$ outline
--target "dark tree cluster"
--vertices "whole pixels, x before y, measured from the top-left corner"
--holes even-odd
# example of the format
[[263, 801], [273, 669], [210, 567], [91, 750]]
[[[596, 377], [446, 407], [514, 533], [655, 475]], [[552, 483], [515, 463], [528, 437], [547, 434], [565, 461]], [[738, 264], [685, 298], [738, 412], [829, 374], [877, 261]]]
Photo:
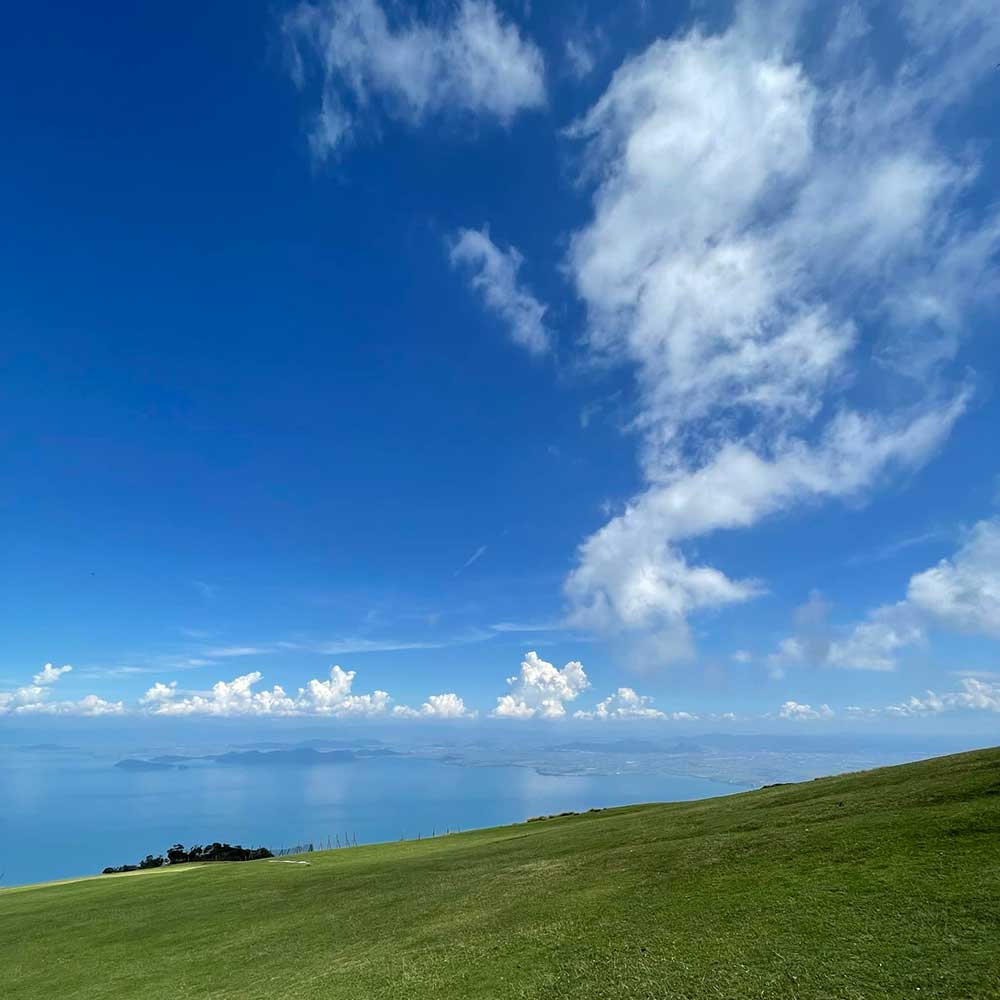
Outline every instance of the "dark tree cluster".
[[268, 848], [245, 848], [239, 845], [231, 845], [224, 843], [215, 842], [206, 846], [197, 845], [186, 850], [182, 844], [175, 844], [166, 853], [166, 857], [149, 855], [136, 865], [124, 865], [117, 867], [105, 867], [101, 874], [109, 874], [134, 871], [192, 862], [237, 861], [247, 861], [273, 857], [273, 853]]

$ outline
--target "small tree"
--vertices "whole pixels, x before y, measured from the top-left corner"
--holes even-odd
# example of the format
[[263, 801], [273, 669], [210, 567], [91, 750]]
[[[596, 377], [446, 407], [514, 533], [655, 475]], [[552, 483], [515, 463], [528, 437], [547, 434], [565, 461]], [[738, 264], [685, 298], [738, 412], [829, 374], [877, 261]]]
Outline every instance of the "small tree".
[[183, 844], [177, 843], [167, 850], [167, 858], [170, 864], [178, 864], [187, 862], [190, 860], [188, 852], [185, 851]]

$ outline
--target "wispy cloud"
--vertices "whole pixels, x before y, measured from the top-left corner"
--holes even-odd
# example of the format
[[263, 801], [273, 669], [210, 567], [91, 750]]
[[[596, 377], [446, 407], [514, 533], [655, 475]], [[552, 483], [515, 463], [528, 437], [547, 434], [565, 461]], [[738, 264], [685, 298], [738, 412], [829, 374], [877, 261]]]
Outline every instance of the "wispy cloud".
[[302, 89], [319, 76], [319, 108], [313, 118], [310, 140], [314, 156], [321, 162], [357, 137], [359, 123], [381, 114], [416, 125], [435, 115], [464, 115], [488, 118], [507, 126], [519, 112], [544, 105], [546, 98], [543, 54], [490, 0], [461, 0], [448, 19], [422, 21], [413, 16], [398, 18], [394, 24], [377, 0], [323, 0], [317, 3], [301, 3], [285, 16], [283, 24], [289, 48], [293, 81]]
[[480, 641], [484, 638], [488, 637], [488, 633], [476, 633], [436, 640], [416, 640], [372, 639], [357, 637], [340, 639], [316, 643], [309, 646], [312, 651], [328, 655], [337, 655], [419, 650], [440, 649]]
[[941, 628], [954, 633], [1000, 637], [1000, 517], [979, 521], [967, 534], [955, 554], [910, 577], [904, 598], [878, 607], [844, 633], [836, 636], [825, 620], [830, 607], [815, 594], [796, 614], [796, 634], [783, 640], [769, 659], [779, 677], [785, 665], [821, 665], [862, 670], [893, 671], [901, 650], [925, 643], [930, 628]]
[[480, 559], [488, 550], [488, 545], [480, 545], [464, 563], [459, 569], [455, 571], [454, 576], [458, 576], [461, 572], [470, 567]]
[[115, 664], [96, 664], [80, 668], [77, 672], [79, 676], [89, 678], [110, 678], [161, 673], [165, 671], [192, 671], [216, 665], [217, 661], [200, 656], [192, 656], [180, 654], [161, 654], [150, 657], [133, 657], [130, 662]]
[[229, 659], [278, 657], [281, 662], [287, 662], [289, 654], [334, 656], [441, 649], [481, 642], [494, 637], [495, 633], [491, 629], [471, 628], [435, 638], [351, 635], [329, 638], [306, 636], [262, 642], [258, 641], [218, 646], [193, 645], [187, 649], [164, 653], [131, 655], [117, 663], [94, 664], [78, 669], [78, 676], [94, 679], [109, 679], [139, 675], [161, 674], [176, 671], [194, 671], [217, 665]]
[[500, 633], [522, 633], [562, 631], [568, 627], [561, 622], [524, 623], [514, 622], [498, 622], [489, 627], [494, 631]]
[[235, 645], [231, 646], [214, 647], [205, 649], [203, 655], [211, 659], [254, 656], [270, 653], [274, 651], [274, 645], [257, 646], [253, 645]]
[[519, 279], [519, 272], [523, 263], [523, 256], [514, 246], [503, 250], [493, 242], [486, 227], [481, 230], [462, 229], [450, 244], [449, 252], [452, 265], [466, 269], [472, 287], [479, 293], [488, 309], [497, 314], [507, 327], [512, 340], [532, 354], [539, 355], [547, 353], [552, 348], [552, 337], [545, 323], [546, 306], [525, 289]]
[[945, 538], [949, 533], [940, 529], [935, 529], [899, 539], [888, 543], [868, 552], [859, 553], [848, 558], [844, 563], [851, 567], [885, 561], [906, 550]]
[[207, 629], [184, 627], [180, 627], [178, 630], [180, 634], [188, 638], [205, 640], [211, 638], [214, 634], [212, 630]]
[[579, 80], [584, 78], [592, 72], [596, 63], [596, 58], [590, 40], [584, 37], [579, 36], [567, 39], [564, 48], [564, 59], [566, 67], [570, 75]]
[[[996, 296], [998, 281], [992, 262], [1000, 244], [1000, 214], [976, 218], [956, 209], [976, 177], [968, 153], [944, 145], [935, 128], [996, 60], [984, 57], [1000, 32], [986, 2], [944, 6], [921, 1], [906, 5], [898, 28], [909, 49], [892, 73], [877, 72], [863, 21], [851, 29], [862, 39], [803, 64], [796, 17], [774, 17], [766, 4], [743, 2], [726, 30], [710, 34], [700, 27], [652, 45], [620, 66], [604, 95], [567, 133], [584, 143], [584, 181], [594, 184], [592, 217], [570, 240], [567, 270], [587, 311], [587, 344], [595, 360], [631, 366], [637, 371], [641, 469], [648, 484], [624, 510], [583, 542], [564, 589], [577, 624], [604, 631], [655, 638], [648, 658], [658, 663], [692, 656], [691, 614], [752, 599], [766, 589], [754, 579], [732, 579], [718, 568], [693, 562], [684, 545], [718, 531], [741, 529], [803, 504], [862, 496], [890, 477], [920, 468], [936, 453], [966, 409], [970, 391], [945, 369], [973, 307]], [[844, 388], [862, 375], [877, 379], [909, 379], [909, 406], [860, 410]], [[873, 314], [884, 320], [879, 343], [864, 342]]]
[[582, 81], [594, 71], [599, 61], [607, 52], [609, 47], [607, 34], [601, 26], [588, 24], [581, 15], [575, 25], [569, 29], [563, 47], [561, 66], [562, 72], [577, 81]]
[[108, 679], [153, 673], [162, 671], [163, 667], [117, 666], [92, 666], [81, 668], [78, 672], [78, 676], [89, 679]]

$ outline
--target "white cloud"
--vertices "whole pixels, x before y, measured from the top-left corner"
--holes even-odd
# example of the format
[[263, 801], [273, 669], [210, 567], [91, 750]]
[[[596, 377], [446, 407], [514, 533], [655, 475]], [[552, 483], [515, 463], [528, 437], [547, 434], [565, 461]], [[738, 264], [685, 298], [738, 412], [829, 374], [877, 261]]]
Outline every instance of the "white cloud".
[[294, 701], [277, 685], [270, 691], [253, 691], [254, 686], [260, 681], [262, 676], [259, 670], [236, 677], [231, 682], [219, 681], [206, 693], [196, 693], [183, 697], [178, 697], [175, 688], [158, 683], [148, 690], [141, 700], [146, 706], [149, 714], [180, 716], [206, 715], [217, 716], [268, 715], [296, 715]]
[[19, 687], [15, 691], [0, 692], [0, 713], [15, 711], [26, 706], [40, 703], [50, 694], [46, 688], [36, 685]]
[[406, 706], [396, 706], [393, 710], [394, 715], [406, 718], [445, 719], [468, 719], [475, 718], [478, 713], [467, 708], [462, 698], [453, 693], [443, 693], [429, 696], [419, 709], [413, 709]]
[[922, 642], [924, 638], [924, 631], [912, 610], [904, 601], [897, 604], [876, 609], [865, 622], [858, 624], [843, 641], [835, 641], [830, 644], [827, 661], [830, 666], [864, 670], [887, 671], [896, 669], [896, 652], [901, 649]]
[[786, 667], [810, 662], [814, 663], [825, 662], [829, 654], [830, 638], [826, 619], [831, 607], [818, 590], [813, 590], [808, 600], [796, 609], [793, 615], [796, 634], [781, 641], [776, 651], [767, 657], [768, 672], [772, 679], [779, 679], [784, 676]]
[[[30, 685], [0, 693], [0, 714], [98, 717], [136, 711], [142, 714], [164, 716], [389, 718], [423, 720], [475, 719], [478, 713], [453, 692], [431, 695], [417, 708], [391, 704], [392, 700], [384, 690], [360, 695], [353, 692], [355, 673], [333, 665], [326, 680], [312, 680], [293, 695], [278, 686], [258, 691], [261, 673], [255, 672], [217, 683], [207, 692], [179, 692], [176, 682], [154, 684], [132, 705], [91, 694], [77, 700], [49, 701], [50, 686]], [[580, 663], [572, 660], [559, 670], [529, 651], [518, 674], [507, 679], [511, 692], [499, 698], [491, 717], [502, 719], [557, 719], [566, 717], [566, 706], [591, 686]], [[1000, 684], [991, 671], [964, 671], [958, 689], [940, 694], [930, 691], [881, 708], [849, 707], [843, 711], [846, 718], [861, 719], [928, 717], [959, 710], [1000, 711]], [[572, 718], [582, 721], [697, 721], [701, 718], [729, 722], [738, 718], [733, 712], [701, 716], [687, 711], [666, 712], [654, 707], [653, 700], [629, 687], [621, 687], [590, 710], [576, 711]], [[821, 721], [837, 717], [833, 709], [825, 703], [816, 706], [789, 700], [779, 707], [776, 718], [794, 721]]]
[[836, 23], [827, 44], [829, 54], [835, 58], [841, 56], [845, 51], [854, 46], [870, 32], [870, 24], [866, 14], [858, 0], [850, 0], [843, 3], [839, 11]]
[[40, 686], [45, 686], [54, 684], [63, 675], [73, 670], [72, 666], [66, 665], [57, 668], [50, 663], [46, 663], [41, 671], [33, 676], [33, 684]]
[[877, 718], [881, 714], [879, 709], [871, 709], [855, 705], [850, 705], [844, 711], [845, 715], [851, 719], [862, 719], [869, 720]]
[[[153, 716], [211, 716], [215, 717], [286, 716], [313, 716], [343, 718], [379, 718], [389, 716], [435, 719], [472, 719], [477, 715], [456, 693], [431, 694], [418, 710], [398, 705], [390, 712], [392, 699], [388, 693], [380, 690], [361, 694], [352, 691], [356, 673], [334, 664], [326, 679], [312, 679], [293, 694], [276, 684], [271, 689], [259, 689], [262, 673], [255, 671], [215, 684], [208, 691], [180, 691], [176, 682], [156, 682], [130, 707], [122, 700], [112, 701], [90, 694], [78, 700], [50, 701], [51, 684], [68, 669], [41, 671], [35, 678], [46, 682], [23, 686], [12, 691], [0, 691], [0, 714], [35, 714], [97, 716], [123, 713], [130, 710]], [[573, 682], [567, 673], [567, 684]]]
[[888, 706], [884, 709], [885, 713], [892, 716], [915, 716], [929, 714], [936, 714], [944, 710], [945, 706], [943, 701], [932, 691], [928, 691], [923, 699], [912, 696], [904, 702]]
[[57, 668], [47, 662], [42, 670], [33, 676], [33, 683], [7, 692], [0, 691], [0, 714], [38, 714], [92, 716], [123, 713], [124, 702], [109, 702], [91, 693], [78, 700], [50, 701], [53, 685], [65, 674], [74, 669], [68, 665]]
[[[828, 363], [809, 364], [807, 360], [833, 336], [837, 355], [848, 346], [834, 330], [800, 329], [788, 353], [766, 350], [772, 340], [786, 336], [794, 327], [754, 331], [753, 317], [774, 304], [780, 275], [771, 273], [766, 248], [730, 234], [744, 229], [762, 194], [779, 178], [799, 175], [807, 165], [811, 147], [810, 122], [815, 96], [797, 68], [760, 58], [738, 32], [706, 39], [697, 31], [676, 42], [657, 42], [617, 71], [606, 93], [571, 133], [588, 141], [592, 172], [605, 178], [595, 194], [593, 222], [574, 236], [570, 254], [572, 274], [591, 315], [590, 336], [595, 348], [624, 355], [641, 365], [649, 421], [672, 411], [671, 425], [706, 416], [725, 393], [784, 387], [784, 380], [828, 376]], [[763, 399], [800, 406], [790, 393], [772, 389]]]
[[779, 718], [796, 721], [809, 721], [832, 718], [835, 714], [828, 704], [823, 704], [815, 708], [808, 704], [803, 704], [790, 700], [783, 703], [778, 712]]
[[896, 668], [895, 654], [897, 650], [923, 641], [923, 630], [911, 610], [905, 603], [879, 608], [842, 638], [836, 638], [826, 619], [831, 607], [818, 591], [813, 591], [809, 600], [794, 612], [795, 635], [781, 640], [776, 651], [767, 657], [770, 676], [775, 679], [783, 678], [786, 668], [794, 666], [818, 667], [823, 666], [876, 671], [890, 671]]
[[420, 21], [413, 17], [392, 25], [377, 0], [327, 0], [318, 4], [302, 3], [286, 16], [283, 27], [290, 46], [293, 79], [302, 88], [316, 68], [321, 86], [320, 108], [313, 121], [310, 138], [314, 155], [321, 161], [353, 138], [359, 120], [379, 107], [386, 116], [415, 124], [440, 113], [463, 113], [492, 118], [507, 126], [520, 111], [540, 107], [546, 102], [542, 52], [487, 0], [461, 0], [449, 21]]
[[89, 717], [124, 714], [125, 710], [124, 701], [112, 702], [105, 700], [94, 694], [90, 694], [78, 700], [68, 700], [52, 702], [46, 701], [35, 702], [19, 706], [14, 709], [16, 713], [31, 714], [65, 715]]
[[177, 684], [175, 680], [168, 685], [161, 682], [157, 682], [140, 697], [139, 702], [142, 705], [153, 705], [165, 702], [174, 698], [176, 694]]
[[774, 680], [781, 680], [785, 675], [786, 666], [801, 664], [806, 657], [801, 643], [796, 637], [787, 637], [780, 642], [776, 651], [768, 655], [767, 660], [768, 675]]
[[[938, 716], [943, 713], [958, 711], [984, 711], [1000, 713], [1000, 682], [969, 676], [961, 679], [959, 689], [939, 694], [929, 689], [922, 697], [912, 696], [901, 702], [881, 707], [865, 707], [851, 704], [843, 711], [847, 718], [858, 720], [872, 720], [888, 718], [907, 719]], [[834, 718], [836, 714], [826, 703], [817, 708], [792, 701], [786, 701], [778, 711], [778, 718], [796, 721], [811, 721]]]
[[304, 692], [300, 688], [299, 695], [299, 702], [306, 710], [320, 714], [339, 716], [371, 716], [385, 714], [391, 699], [387, 692], [378, 690], [371, 694], [357, 695], [351, 692], [353, 681], [356, 675], [354, 670], [345, 671], [337, 664], [330, 669], [330, 678], [326, 681], [310, 680]]
[[731, 654], [731, 659], [735, 662], [741, 664], [747, 664], [753, 661], [753, 655], [747, 650], [740, 649]]
[[580, 661], [569, 661], [561, 670], [541, 659], [534, 651], [527, 653], [521, 664], [520, 674], [507, 678], [510, 693], [499, 697], [492, 715], [498, 718], [522, 719], [539, 718], [554, 719], [566, 716], [564, 702], [575, 700], [580, 693], [591, 686]]
[[[934, 126], [964, 88], [941, 81], [963, 71], [957, 57], [916, 55], [887, 77], [872, 73], [869, 60], [832, 51], [814, 67], [794, 62], [794, 18], [772, 18], [762, 5], [744, 3], [728, 31], [710, 36], [697, 29], [671, 41], [659, 41], [620, 67], [604, 95], [569, 133], [585, 143], [586, 176], [595, 182], [592, 220], [572, 236], [567, 267], [588, 313], [587, 339], [595, 356], [636, 369], [645, 489], [624, 512], [585, 540], [566, 586], [571, 621], [603, 630], [656, 630], [665, 636], [663, 648], [680, 657], [691, 653], [688, 615], [752, 598], [762, 586], [692, 562], [679, 543], [720, 530], [742, 528], [804, 503], [862, 495], [891, 473], [918, 468], [933, 455], [965, 408], [968, 396], [936, 367], [935, 392], [912, 380], [906, 408], [864, 412], [850, 406], [848, 394], [858, 373], [884, 379], [888, 367], [919, 377], [951, 355], [934, 347], [945, 335], [958, 337], [969, 309], [996, 288], [990, 259], [1000, 245], [1000, 223], [992, 217], [977, 225], [953, 209], [976, 176], [967, 152], [954, 157], [936, 141]], [[890, 334], [877, 346], [862, 338], [875, 315]], [[980, 18], [984, 8], [968, 4], [962, 24]], [[865, 36], [857, 18], [837, 33]], [[893, 343], [911, 332], [910, 351], [894, 351]]]
[[325, 716], [339, 718], [377, 718], [393, 715], [398, 717], [452, 719], [474, 717], [476, 713], [466, 707], [462, 699], [454, 693], [431, 695], [418, 710], [396, 705], [390, 712], [392, 699], [387, 692], [379, 690], [359, 695], [352, 690], [356, 672], [334, 664], [327, 679], [311, 679], [293, 695], [278, 685], [262, 690], [256, 689], [263, 676], [257, 670], [229, 681], [219, 681], [207, 692], [180, 693], [175, 684], [155, 683], [138, 701], [147, 714], [177, 716]]
[[652, 707], [652, 697], [638, 695], [631, 687], [621, 687], [612, 695], [598, 703], [593, 711], [576, 711], [573, 718], [606, 720], [611, 719], [662, 719], [666, 717], [664, 713]]
[[453, 693], [444, 693], [436, 695], [431, 695], [421, 707], [421, 715], [439, 718], [470, 718], [476, 715], [475, 711], [467, 709], [462, 698]]
[[532, 354], [543, 354], [551, 349], [551, 336], [544, 323], [546, 307], [520, 285], [517, 276], [524, 259], [516, 248], [501, 249], [491, 239], [486, 227], [481, 230], [462, 229], [450, 245], [450, 258], [452, 265], [467, 268], [472, 286], [482, 297], [485, 304], [502, 319], [508, 328], [512, 340]]
[[564, 59], [569, 74], [578, 80], [582, 80], [592, 72], [596, 64], [596, 57], [591, 39], [581, 33], [567, 39], [564, 48]]
[[576, 711], [573, 718], [585, 720], [653, 720], [696, 721], [699, 716], [683, 711], [667, 713], [654, 708], [652, 697], [640, 695], [631, 687], [619, 687], [616, 692], [598, 703], [592, 711]]
[[885, 713], [892, 716], [903, 717], [934, 715], [947, 711], [960, 710], [973, 710], [990, 711], [1000, 713], [1000, 684], [986, 681], [971, 677], [962, 679], [959, 691], [948, 692], [940, 696], [929, 690], [923, 698], [911, 697], [907, 701], [886, 707]]
[[951, 560], [943, 559], [934, 567], [912, 577], [907, 592], [907, 603], [925, 614], [936, 623], [959, 632], [982, 634], [1000, 638], [1000, 517], [977, 523], [960, 549]]
[[955, 0], [947, 5], [931, 0], [906, 0], [901, 9], [904, 26], [914, 46], [906, 67], [907, 77], [911, 82], [911, 90], [898, 95], [897, 99], [918, 106], [951, 104], [964, 97], [983, 75], [991, 73], [996, 64], [996, 53], [1000, 45], [1000, 24], [997, 20], [995, 7], [991, 0]]
[[961, 681], [962, 690], [948, 696], [952, 705], [959, 708], [1000, 712], [1000, 684], [988, 682], [974, 678], [966, 678]]
[[648, 494], [585, 541], [581, 547], [579, 564], [566, 582], [566, 591], [574, 608], [570, 623], [605, 629], [620, 623], [626, 627], [644, 627], [664, 618], [680, 622], [694, 609], [747, 600], [757, 592], [759, 586], [752, 581], [732, 581], [714, 567], [689, 565], [682, 554], [671, 548], [664, 534], [668, 527], [653, 508], [658, 497]]
[[219, 681], [206, 693], [192, 693], [179, 698], [175, 685], [154, 684], [140, 700], [149, 714], [183, 716], [199, 715], [218, 716], [282, 716], [313, 715], [343, 717], [352, 716], [368, 717], [385, 715], [391, 700], [387, 692], [377, 691], [370, 694], [353, 694], [352, 687], [355, 673], [334, 665], [327, 680], [312, 679], [293, 696], [277, 684], [269, 690], [255, 690], [263, 675], [258, 671], [239, 676], [230, 681]]
[[768, 660], [777, 671], [789, 664], [823, 665], [853, 669], [888, 671], [896, 669], [899, 650], [925, 643], [929, 628], [938, 627], [963, 633], [1000, 637], [1000, 518], [979, 521], [971, 530], [955, 555], [911, 577], [904, 600], [874, 609], [865, 619], [852, 627], [843, 638], [831, 639], [824, 626], [822, 643], [814, 643], [809, 656], [804, 648], [801, 631], [781, 643]]
[[565, 589], [571, 605], [570, 622], [600, 629], [657, 627], [677, 640], [673, 648], [678, 656], [690, 653], [686, 617], [694, 611], [748, 600], [763, 590], [758, 581], [733, 581], [711, 566], [691, 566], [672, 542], [705, 534], [721, 528], [747, 527], [769, 514], [812, 498], [853, 496], [889, 467], [917, 467], [936, 448], [965, 407], [964, 394], [938, 410], [891, 419], [843, 412], [831, 421], [818, 445], [785, 438], [780, 453], [769, 459], [760, 456], [745, 444], [725, 443], [711, 460], [696, 470], [677, 473], [649, 489], [580, 546], [578, 564], [566, 580]]

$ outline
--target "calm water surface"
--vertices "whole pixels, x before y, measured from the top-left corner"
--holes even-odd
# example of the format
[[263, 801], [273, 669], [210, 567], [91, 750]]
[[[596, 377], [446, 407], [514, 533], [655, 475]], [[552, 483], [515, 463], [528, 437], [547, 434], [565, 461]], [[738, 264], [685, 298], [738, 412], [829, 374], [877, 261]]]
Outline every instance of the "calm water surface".
[[5, 752], [0, 763], [0, 868], [5, 886], [99, 872], [105, 866], [136, 862], [147, 853], [160, 853], [176, 841], [189, 845], [217, 840], [276, 848], [302, 843], [326, 844], [327, 837], [349, 833], [361, 843], [427, 836], [434, 830], [476, 828], [516, 822], [539, 814], [652, 801], [688, 800], [730, 793], [739, 789], [695, 777], [630, 775], [596, 776], [543, 776], [526, 767], [465, 767], [412, 758], [372, 758], [339, 765], [255, 767], [204, 766], [186, 770], [136, 773], [113, 768], [114, 760], [47, 752]]

